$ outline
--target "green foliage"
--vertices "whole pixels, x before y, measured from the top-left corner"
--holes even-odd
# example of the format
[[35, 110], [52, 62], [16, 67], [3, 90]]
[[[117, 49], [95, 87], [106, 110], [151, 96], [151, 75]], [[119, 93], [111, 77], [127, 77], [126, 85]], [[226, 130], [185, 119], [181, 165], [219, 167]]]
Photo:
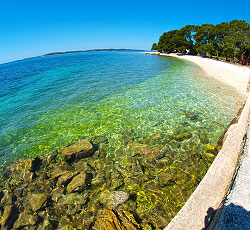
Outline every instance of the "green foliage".
[[158, 45], [155, 43], [153, 43], [151, 50], [151, 51], [154, 50], [158, 50]]
[[158, 44], [154, 43], [151, 50], [158, 50], [159, 52], [172, 53], [170, 52], [178, 53], [176, 52], [183, 53], [197, 54], [204, 56], [216, 56], [217, 58], [222, 57], [228, 60], [236, 61], [236, 59], [250, 58], [250, 24], [242, 20], [234, 20], [230, 22], [223, 22], [219, 24], [215, 25], [211, 24], [204, 24], [200, 26], [188, 25], [185, 26], [179, 30], [173, 30], [162, 34], [159, 39]]

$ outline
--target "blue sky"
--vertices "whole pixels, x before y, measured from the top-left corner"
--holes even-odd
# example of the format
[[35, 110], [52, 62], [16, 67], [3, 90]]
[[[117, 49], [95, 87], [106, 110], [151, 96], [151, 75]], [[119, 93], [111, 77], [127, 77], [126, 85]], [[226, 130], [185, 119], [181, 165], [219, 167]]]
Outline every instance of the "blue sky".
[[179, 0], [172, 1], [122, 0], [105, 0], [101, 1], [95, 0], [31, 0], [0, 0], [0, 63], [2, 63], [56, 51], [78, 50], [82, 50], [98, 48], [125, 48], [150, 49], [153, 42], [157, 42], [159, 37], [163, 32], [175, 29], [179, 29], [188, 24], [200, 25], [206, 23], [216, 24], [226, 20], [228, 22], [234, 19], [245, 20], [250, 24], [250, 0], [235, 1], [229, 0], [206, 1], [196, 0], [187, 1]]

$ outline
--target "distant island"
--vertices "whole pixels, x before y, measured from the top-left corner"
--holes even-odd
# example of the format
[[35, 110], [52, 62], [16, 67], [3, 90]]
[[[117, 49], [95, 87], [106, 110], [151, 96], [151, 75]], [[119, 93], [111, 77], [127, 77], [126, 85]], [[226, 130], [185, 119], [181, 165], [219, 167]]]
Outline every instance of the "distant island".
[[76, 51], [72, 51], [58, 52], [54, 52], [42, 55], [39, 57], [50, 56], [57, 55], [68, 54], [77, 53], [90, 52], [105, 51], [135, 51], [144, 52], [145, 50], [129, 49], [92, 49], [92, 50]]

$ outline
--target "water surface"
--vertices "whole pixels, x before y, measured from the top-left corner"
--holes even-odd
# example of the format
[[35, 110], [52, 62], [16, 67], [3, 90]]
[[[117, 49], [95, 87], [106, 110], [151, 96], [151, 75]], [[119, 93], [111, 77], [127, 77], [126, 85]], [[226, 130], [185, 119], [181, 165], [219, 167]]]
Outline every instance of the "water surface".
[[[136, 209], [132, 212], [141, 219], [145, 218], [156, 227], [162, 227], [171, 219], [185, 202], [202, 178], [215, 157], [216, 153], [215, 147], [218, 140], [238, 110], [236, 104], [241, 98], [232, 90], [210, 78], [206, 77], [204, 72], [196, 65], [176, 58], [156, 56], [133, 52], [90, 52], [92, 53], [71, 54], [29, 59], [0, 65], [0, 162], [1, 166], [14, 159], [25, 157], [31, 157], [47, 153], [84, 138], [91, 140], [98, 137], [103, 137], [108, 140], [100, 144], [100, 150], [105, 152], [105, 159], [111, 159], [107, 166], [119, 172], [122, 176], [121, 188], [136, 195]], [[144, 168], [141, 173], [146, 177], [138, 181], [138, 177], [130, 173], [132, 166], [140, 164]], [[164, 216], [165, 220], [160, 223], [153, 218], [154, 214], [158, 216]], [[166, 180], [167, 175], [173, 179]]]

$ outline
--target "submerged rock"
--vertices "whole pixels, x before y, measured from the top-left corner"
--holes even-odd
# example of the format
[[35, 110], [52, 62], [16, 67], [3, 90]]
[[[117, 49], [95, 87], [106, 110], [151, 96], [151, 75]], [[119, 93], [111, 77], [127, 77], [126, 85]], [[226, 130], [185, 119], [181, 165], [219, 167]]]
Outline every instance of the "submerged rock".
[[12, 224], [14, 223], [11, 223], [11, 218], [13, 214], [14, 208], [14, 206], [10, 205], [6, 205], [4, 209], [4, 211], [1, 217], [0, 222], [1, 230], [10, 229]]
[[72, 194], [67, 194], [63, 196], [62, 197], [58, 202], [57, 205], [81, 205], [85, 204], [88, 197], [88, 195], [86, 194], [84, 195], [76, 193], [70, 193]]
[[30, 204], [33, 212], [35, 212], [42, 208], [44, 205], [47, 199], [47, 196], [41, 193], [37, 194], [32, 194], [30, 200]]
[[122, 212], [116, 212], [110, 209], [106, 209], [103, 215], [100, 216], [95, 223], [94, 228], [96, 230], [133, 230], [140, 229], [140, 227], [135, 220], [132, 214], [128, 212], [120, 211]]
[[113, 191], [111, 192], [107, 190], [105, 190], [105, 191], [101, 193], [100, 198], [100, 202], [106, 206], [108, 208], [116, 208], [121, 204], [122, 204], [128, 200], [129, 196], [130, 195], [126, 192], [122, 191]]
[[135, 155], [139, 154], [149, 160], [152, 160], [159, 159], [165, 156], [165, 150], [157, 147], [145, 145], [146, 144], [141, 144], [137, 142], [132, 142], [128, 144], [130, 145], [129, 146], [133, 152], [133, 155]]
[[187, 112], [189, 111], [185, 112], [186, 117], [190, 119], [190, 120], [197, 121], [199, 120], [200, 122], [202, 119], [200, 116], [201, 113], [197, 112], [198, 113], [192, 112]]
[[18, 218], [13, 227], [14, 229], [18, 229], [22, 227], [28, 227], [29, 230], [31, 228], [29, 227], [36, 225], [38, 221], [38, 218], [36, 214], [29, 214], [24, 212], [20, 214]]
[[65, 160], [71, 160], [75, 158], [81, 158], [88, 157], [94, 154], [94, 150], [93, 146], [88, 140], [84, 139], [66, 147], [61, 148], [61, 152]]
[[74, 171], [69, 171], [71, 172], [67, 172], [58, 178], [57, 185], [58, 186], [66, 185], [74, 176], [78, 174], [78, 172]]
[[65, 188], [61, 187], [59, 187], [55, 188], [52, 192], [52, 196], [51, 197], [54, 202], [58, 202], [58, 201], [62, 196], [64, 192]]
[[87, 177], [85, 172], [83, 172], [74, 177], [70, 183], [68, 184], [67, 188], [67, 192], [70, 193], [74, 191], [78, 191], [79, 192], [86, 188], [87, 187], [86, 183], [86, 179]]
[[4, 195], [1, 201], [1, 204], [10, 205], [13, 203], [13, 197], [12, 192], [8, 190], [5, 190], [3, 191]]
[[58, 229], [59, 230], [78, 230], [71, 225], [67, 225], [65, 226], [64, 226]]
[[37, 230], [53, 230], [54, 229], [52, 224], [51, 223], [48, 219], [46, 219], [38, 226]]

